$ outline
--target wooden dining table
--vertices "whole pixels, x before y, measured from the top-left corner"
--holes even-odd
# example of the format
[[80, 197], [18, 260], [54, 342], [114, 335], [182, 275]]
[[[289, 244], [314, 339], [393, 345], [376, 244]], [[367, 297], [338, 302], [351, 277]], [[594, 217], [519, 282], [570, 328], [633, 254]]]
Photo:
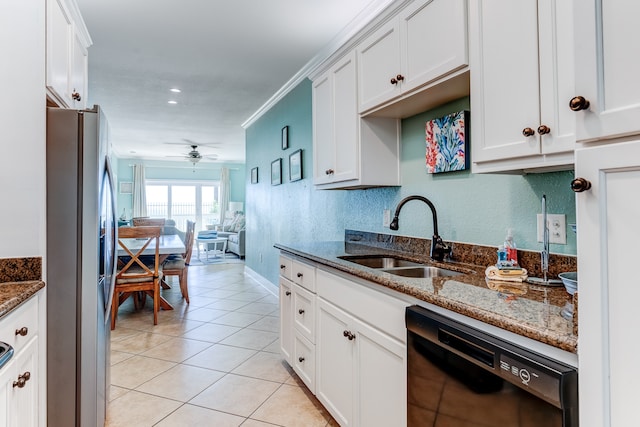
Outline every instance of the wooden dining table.
[[[168, 234], [166, 235], [161, 235], [159, 239], [159, 246], [158, 250], [159, 254], [159, 263], [161, 264], [169, 255], [176, 254], [183, 255], [186, 251], [184, 243], [178, 234]], [[141, 248], [148, 239], [146, 238], [139, 239], [133, 238], [125, 238], [120, 240], [134, 253]], [[155, 255], [155, 241], [152, 241], [146, 249], [141, 253], [144, 255]], [[170, 303], [160, 296], [159, 303], [161, 308], [167, 310], [172, 310], [173, 308]], [[118, 246], [117, 256], [128, 256], [127, 252], [119, 245]]]

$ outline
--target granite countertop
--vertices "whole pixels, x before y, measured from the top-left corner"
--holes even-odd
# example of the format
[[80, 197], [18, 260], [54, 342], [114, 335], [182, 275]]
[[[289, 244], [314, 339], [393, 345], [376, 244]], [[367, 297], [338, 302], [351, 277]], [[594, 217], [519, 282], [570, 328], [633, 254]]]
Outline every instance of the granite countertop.
[[[573, 353], [577, 353], [577, 337], [574, 333], [574, 322], [563, 318], [560, 313], [567, 302], [571, 302], [571, 297], [563, 287], [545, 287], [522, 283], [511, 284], [490, 288], [486, 282], [484, 272], [486, 265], [475, 265], [470, 263], [454, 262], [438, 263], [409, 253], [393, 251], [389, 249], [350, 242], [336, 241], [312, 242], [274, 245], [278, 249], [359, 277], [438, 306], [564, 350]], [[362, 266], [339, 258], [341, 256], [359, 254], [391, 254], [410, 260], [459, 271], [465, 274], [455, 276], [424, 278], [412, 278], [399, 276]]]
[[30, 257], [26, 258], [4, 258], [0, 259], [0, 318], [6, 315], [41, 289], [45, 287], [45, 283], [41, 280], [42, 274], [42, 259], [39, 257]]
[[23, 281], [19, 282], [6, 282], [0, 283], [0, 318], [1, 318], [9, 313], [15, 308], [28, 299], [45, 286], [44, 281]]

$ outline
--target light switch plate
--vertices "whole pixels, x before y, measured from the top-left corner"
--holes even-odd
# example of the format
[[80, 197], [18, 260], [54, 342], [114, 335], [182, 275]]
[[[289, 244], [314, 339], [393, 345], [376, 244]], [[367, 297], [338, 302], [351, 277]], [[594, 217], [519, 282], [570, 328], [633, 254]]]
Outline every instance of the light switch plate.
[[[549, 243], [560, 244], [567, 244], [566, 219], [566, 214], [547, 214], [547, 221], [549, 232]], [[543, 227], [542, 214], [537, 214], [537, 242], [543, 242]]]

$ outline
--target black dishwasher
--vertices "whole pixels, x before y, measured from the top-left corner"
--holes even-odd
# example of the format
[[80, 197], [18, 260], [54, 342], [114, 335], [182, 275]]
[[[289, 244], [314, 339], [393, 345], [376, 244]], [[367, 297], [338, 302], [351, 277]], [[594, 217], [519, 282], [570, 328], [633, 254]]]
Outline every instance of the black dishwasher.
[[407, 340], [407, 381], [408, 385], [407, 422], [408, 427], [437, 426], [458, 427], [578, 427], [578, 374], [577, 369], [497, 338], [419, 306], [411, 306], [406, 309]]

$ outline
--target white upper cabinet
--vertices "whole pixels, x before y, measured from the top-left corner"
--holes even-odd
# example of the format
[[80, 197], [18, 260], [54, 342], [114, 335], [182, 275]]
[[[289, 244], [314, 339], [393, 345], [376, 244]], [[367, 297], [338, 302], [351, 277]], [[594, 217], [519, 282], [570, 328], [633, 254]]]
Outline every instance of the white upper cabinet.
[[320, 189], [349, 188], [358, 188], [399, 185], [399, 121], [392, 118], [361, 118], [357, 111], [356, 57], [355, 52], [351, 51], [313, 81], [312, 97], [313, 115], [314, 184]]
[[74, 0], [47, 0], [47, 31], [46, 46], [47, 50], [46, 75], [46, 84], [49, 97], [56, 104], [62, 107], [75, 108], [81, 109], [86, 107], [87, 90], [88, 54], [87, 49], [91, 45], [91, 41]]
[[[640, 14], [640, 2], [625, 0], [588, 0], [580, 2], [580, 6], [575, 8], [576, 76], [575, 92], [561, 101], [575, 110], [577, 141], [587, 141], [626, 136], [640, 133], [640, 86], [636, 83], [640, 70], [640, 41], [637, 36], [631, 29], [637, 26], [637, 18]], [[590, 103], [587, 107], [579, 96]]]
[[570, 168], [573, 163], [573, 151], [575, 147], [575, 117], [567, 107], [574, 90], [573, 39], [572, 2], [545, 0], [473, 0], [470, 5], [470, 66], [471, 70], [472, 158], [474, 172], [494, 172], [536, 169]]
[[362, 42], [358, 47], [359, 112], [363, 113], [402, 95], [405, 95], [440, 78], [464, 67], [468, 64], [467, 34], [467, 0], [419, 0], [411, 4]]

